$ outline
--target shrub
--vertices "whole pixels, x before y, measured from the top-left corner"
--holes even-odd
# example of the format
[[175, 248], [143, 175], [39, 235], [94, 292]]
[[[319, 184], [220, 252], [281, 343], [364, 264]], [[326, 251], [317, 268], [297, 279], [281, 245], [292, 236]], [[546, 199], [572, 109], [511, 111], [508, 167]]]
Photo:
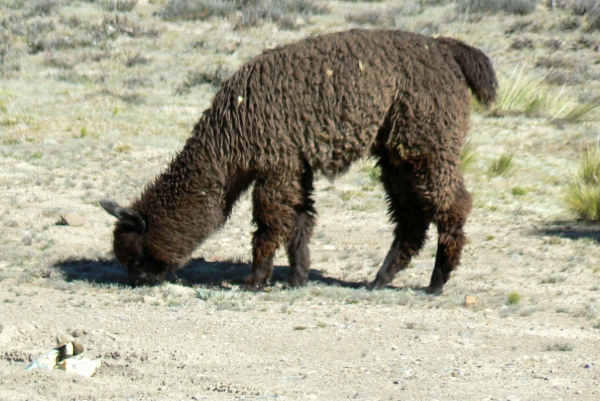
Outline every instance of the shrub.
[[474, 13], [492, 13], [503, 12], [511, 14], [525, 15], [534, 11], [537, 5], [538, 0], [459, 0], [457, 3], [457, 9], [459, 13], [467, 14]]
[[101, 7], [105, 10], [110, 11], [114, 11], [127, 12], [133, 10], [137, 6], [138, 0], [105, 0], [101, 2]]
[[572, 4], [570, 5], [570, 9], [573, 14], [581, 16], [583, 15], [592, 13], [600, 10], [600, 1], [596, 0], [573, 0]]
[[125, 60], [124, 60], [123, 64], [128, 67], [132, 67], [138, 65], [143, 65], [148, 64], [151, 60], [148, 58], [142, 55], [140, 51], [134, 55], [130, 56]]
[[183, 83], [176, 88], [175, 94], [182, 95], [190, 92], [192, 87], [204, 84], [210, 84], [217, 87], [221, 85], [223, 81], [224, 81], [232, 75], [234, 71], [231, 69], [222, 65], [218, 65], [213, 71], [189, 71], [187, 76]]
[[364, 12], [349, 14], [346, 15], [346, 21], [351, 22], [361, 25], [378, 25], [387, 23], [386, 17], [382, 11], [368, 11]]
[[9, 35], [4, 34], [0, 34], [0, 78], [10, 78], [15, 76], [19, 72], [21, 67], [18, 58], [18, 53], [13, 44]]
[[54, 10], [58, 7], [58, 2], [55, 0], [36, 0], [32, 1], [28, 1], [28, 7], [23, 15], [28, 18], [39, 16], [48, 16], [52, 14]]
[[589, 149], [584, 153], [577, 177], [570, 183], [566, 190], [565, 197], [565, 201], [567, 208], [573, 212], [581, 219], [589, 221], [600, 221], [600, 148], [596, 146], [593, 148]]
[[189, 20], [198, 19], [204, 19], [214, 16], [227, 17], [233, 13], [236, 10], [235, 5], [232, 1], [218, 0], [202, 0], [198, 1], [184, 0], [171, 0], [164, 8], [161, 13], [161, 16], [165, 19], [185, 19]]

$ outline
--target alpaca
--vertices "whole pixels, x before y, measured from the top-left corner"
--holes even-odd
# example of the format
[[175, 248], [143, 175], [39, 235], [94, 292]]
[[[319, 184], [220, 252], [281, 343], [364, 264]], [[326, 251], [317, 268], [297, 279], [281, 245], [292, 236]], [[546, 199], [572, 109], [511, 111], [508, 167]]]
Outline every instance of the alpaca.
[[310, 268], [309, 242], [317, 216], [312, 195], [314, 172], [334, 177], [346, 171], [352, 162], [366, 155], [376, 157], [381, 168], [381, 180], [386, 191], [390, 217], [395, 226], [392, 245], [370, 288], [383, 288], [422, 248], [430, 222], [437, 224], [438, 250], [428, 292], [439, 295], [459, 261], [466, 239], [463, 228], [472, 203], [461, 174], [459, 154], [469, 127], [471, 97], [469, 87], [481, 104], [487, 105], [495, 99], [497, 82], [491, 62], [484, 53], [457, 40], [443, 37], [434, 38], [402, 31], [357, 29], [314, 37], [264, 52], [244, 65], [226, 81], [194, 128], [192, 135], [165, 171], [146, 187], [141, 196], [126, 208], [107, 198], [100, 201], [103, 208], [118, 219], [114, 232], [114, 254], [118, 261], [128, 267], [130, 285], [152, 285], [164, 280], [166, 273], [181, 268], [200, 244], [226, 221], [237, 199], [253, 183], [253, 221], [257, 227], [252, 239], [252, 271], [246, 280], [246, 289], [257, 289], [266, 284], [272, 273], [275, 250], [285, 244], [291, 270], [289, 281], [292, 287], [306, 284]]

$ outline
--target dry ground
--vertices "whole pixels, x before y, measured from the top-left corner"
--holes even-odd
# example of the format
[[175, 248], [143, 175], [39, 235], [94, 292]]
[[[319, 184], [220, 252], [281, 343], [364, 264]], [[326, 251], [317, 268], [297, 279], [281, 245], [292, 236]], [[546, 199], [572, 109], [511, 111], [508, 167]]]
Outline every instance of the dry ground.
[[[426, 295], [419, 290], [428, 283], [435, 253], [435, 228], [421, 255], [384, 291], [367, 292], [361, 284], [374, 276], [392, 240], [383, 191], [377, 182], [373, 159], [361, 161], [334, 183], [319, 177], [316, 194], [319, 224], [311, 245], [313, 268], [308, 288], [286, 290], [286, 255], [279, 253], [272, 286], [261, 293], [246, 293], [240, 289], [250, 261], [250, 203], [243, 197], [226, 226], [198, 250], [189, 266], [160, 287], [131, 289], [111, 253], [113, 219], [97, 205], [105, 195], [127, 204], [181, 147], [192, 126], [217, 89], [209, 84], [190, 86], [188, 71], [210, 71], [215, 65], [233, 69], [271, 45], [286, 43], [313, 34], [357, 26], [345, 18], [348, 13], [379, 12], [386, 18], [369, 20], [379, 25], [461, 38], [487, 51], [502, 77], [522, 65], [582, 103], [599, 94], [598, 31], [586, 29], [584, 20], [565, 10], [549, 11], [541, 4], [532, 15], [459, 15], [451, 2], [329, 2], [331, 13], [297, 18], [294, 29], [282, 30], [275, 22], [234, 30], [235, 21], [215, 17], [205, 21], [166, 21], [156, 14], [161, 2], [140, 1], [134, 11], [120, 14], [150, 33], [132, 37], [122, 34], [85, 47], [52, 45], [35, 53], [15, 27], [4, 42], [12, 59], [4, 58], [0, 100], [0, 400], [78, 399], [199, 399], [600, 400], [600, 228], [574, 221], [562, 202], [564, 190], [576, 170], [581, 150], [597, 141], [598, 120], [558, 123], [546, 115], [513, 115], [492, 118], [476, 111], [470, 136], [476, 160], [466, 168], [466, 178], [476, 204], [467, 226], [469, 238], [462, 265], [439, 298]], [[28, 362], [54, 346], [58, 337], [74, 337], [86, 347], [85, 355], [103, 360], [97, 375], [89, 379], [59, 371], [23, 371]], [[55, 21], [64, 38], [78, 29], [72, 17], [100, 24], [108, 13], [93, 2], [72, 1], [33, 21]], [[489, 174], [489, 164], [507, 152], [514, 155], [513, 167], [505, 176]], [[83, 226], [57, 225], [63, 213], [75, 213], [86, 218]], [[2, 3], [0, 19], [7, 19], [17, 11]], [[466, 296], [474, 297], [475, 304], [465, 305]]]

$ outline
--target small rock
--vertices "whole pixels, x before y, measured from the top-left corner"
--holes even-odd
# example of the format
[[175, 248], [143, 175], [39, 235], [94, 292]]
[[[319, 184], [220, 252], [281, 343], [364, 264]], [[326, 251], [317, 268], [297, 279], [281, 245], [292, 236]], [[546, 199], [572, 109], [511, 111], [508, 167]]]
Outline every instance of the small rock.
[[82, 337], [83, 335], [87, 334], [87, 331], [81, 328], [77, 328], [71, 331], [71, 335], [76, 338], [78, 337]]
[[0, 326], [0, 344], [4, 345], [5, 344], [9, 344], [12, 340], [13, 335], [15, 335], [17, 331], [17, 328], [13, 326], [3, 325], [5, 326]]
[[477, 298], [473, 296], [470, 296], [466, 295], [464, 301], [464, 306], [467, 308], [475, 308], [479, 306], [479, 302]]
[[67, 225], [76, 227], [79, 226], [83, 226], [85, 223], [85, 217], [72, 213], [67, 213], [62, 215], [61, 214], [58, 224], [61, 225]]

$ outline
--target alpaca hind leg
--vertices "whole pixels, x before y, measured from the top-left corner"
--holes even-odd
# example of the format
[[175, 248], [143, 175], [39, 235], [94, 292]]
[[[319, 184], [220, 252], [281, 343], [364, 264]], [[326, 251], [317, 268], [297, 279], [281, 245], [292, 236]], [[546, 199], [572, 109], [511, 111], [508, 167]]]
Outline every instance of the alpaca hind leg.
[[392, 281], [397, 272], [407, 267], [411, 260], [422, 248], [426, 239], [427, 230], [431, 221], [430, 213], [426, 209], [414, 185], [414, 174], [409, 163], [393, 164], [383, 155], [378, 162], [382, 169], [382, 174], [381, 178], [387, 194], [391, 219], [395, 224], [393, 243], [374, 281], [369, 284], [368, 288], [382, 288]]
[[444, 284], [448, 281], [451, 272], [458, 266], [463, 248], [466, 243], [466, 237], [463, 229], [472, 206], [472, 200], [471, 196], [462, 183], [461, 184], [455, 194], [453, 203], [448, 209], [437, 212], [434, 217], [438, 230], [438, 246], [434, 268], [429, 286], [426, 290], [429, 294], [442, 294]]
[[307, 164], [301, 178], [302, 193], [302, 203], [296, 210], [297, 213], [296, 222], [293, 228], [287, 247], [288, 258], [291, 270], [289, 282], [292, 287], [304, 286], [307, 282], [310, 269], [310, 254], [308, 246], [315, 224], [316, 211], [313, 206], [314, 202], [311, 197], [313, 189], [313, 172]]
[[260, 288], [270, 279], [273, 269], [273, 260], [277, 248], [288, 241], [293, 227], [296, 221], [296, 213], [295, 208], [300, 204], [301, 194], [300, 184], [294, 179], [287, 179], [286, 175], [279, 172], [271, 172], [266, 179], [257, 179], [253, 193], [253, 220], [257, 227], [252, 239], [253, 251], [252, 271], [246, 280], [246, 289], [250, 290]]

